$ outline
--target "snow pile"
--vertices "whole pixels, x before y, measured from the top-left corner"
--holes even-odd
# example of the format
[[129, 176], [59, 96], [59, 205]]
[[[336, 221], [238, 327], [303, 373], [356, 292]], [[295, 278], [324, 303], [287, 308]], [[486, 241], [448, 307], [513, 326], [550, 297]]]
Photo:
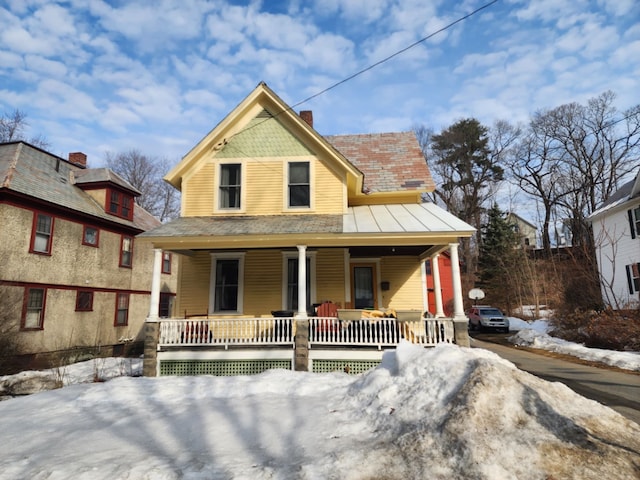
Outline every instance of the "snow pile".
[[206, 377], [118, 378], [102, 383], [78, 384], [0, 403], [0, 424], [4, 444], [0, 462], [0, 479], [34, 478], [96, 480], [104, 479], [193, 480], [216, 479], [399, 479], [428, 478], [524, 479], [564, 478], [625, 479], [637, 477], [640, 427], [608, 408], [579, 396], [561, 384], [547, 382], [523, 372], [486, 350], [443, 345], [428, 350], [403, 342], [395, 351], [386, 352], [381, 366], [357, 377], [343, 373], [319, 374], [274, 370], [256, 376], [234, 377]]
[[584, 345], [571, 342], [558, 338], [549, 336], [545, 331], [531, 328], [520, 330], [508, 340], [516, 345], [542, 349], [549, 351], [570, 355], [586, 360], [602, 363], [624, 369], [631, 370], [640, 371], [640, 354], [635, 352], [623, 352], [611, 350], [599, 349], [585, 347]]

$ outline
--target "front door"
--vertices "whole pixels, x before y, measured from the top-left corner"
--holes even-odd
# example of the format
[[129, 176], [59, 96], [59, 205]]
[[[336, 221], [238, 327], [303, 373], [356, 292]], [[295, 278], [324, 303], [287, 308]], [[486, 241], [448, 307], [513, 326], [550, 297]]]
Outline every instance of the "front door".
[[376, 274], [375, 265], [371, 264], [352, 264], [353, 307], [357, 309], [375, 309], [377, 305], [376, 298], [375, 280]]

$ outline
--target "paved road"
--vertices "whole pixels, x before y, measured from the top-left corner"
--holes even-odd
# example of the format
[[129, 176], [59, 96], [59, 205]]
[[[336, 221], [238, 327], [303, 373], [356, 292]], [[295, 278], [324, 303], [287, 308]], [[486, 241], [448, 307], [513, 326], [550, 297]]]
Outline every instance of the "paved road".
[[623, 371], [584, 365], [561, 359], [546, 356], [522, 349], [482, 340], [483, 334], [471, 338], [471, 348], [485, 348], [512, 362], [519, 368], [546, 380], [563, 383], [582, 396], [595, 400], [615, 410], [624, 416], [640, 424], [640, 375]]

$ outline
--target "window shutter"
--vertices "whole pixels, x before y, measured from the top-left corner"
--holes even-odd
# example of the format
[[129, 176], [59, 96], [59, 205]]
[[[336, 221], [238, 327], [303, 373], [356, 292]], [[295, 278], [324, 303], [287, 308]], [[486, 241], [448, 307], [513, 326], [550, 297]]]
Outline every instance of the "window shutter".
[[634, 221], [633, 214], [633, 210], [631, 209], [629, 210], [628, 211], [628, 217], [631, 235], [631, 238], [634, 239], [636, 238], [635, 222]]
[[629, 290], [630, 294], [634, 294], [634, 288], [632, 276], [632, 265], [627, 265], [626, 268], [627, 277]]

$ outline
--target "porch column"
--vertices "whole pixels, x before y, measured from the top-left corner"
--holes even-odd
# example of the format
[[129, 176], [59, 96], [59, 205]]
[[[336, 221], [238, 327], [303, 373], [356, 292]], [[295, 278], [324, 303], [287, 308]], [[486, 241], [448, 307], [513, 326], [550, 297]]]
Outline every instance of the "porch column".
[[296, 318], [305, 319], [307, 318], [307, 310], [306, 299], [307, 295], [306, 278], [306, 245], [297, 245], [299, 255], [298, 260], [298, 310], [296, 314]]
[[435, 310], [434, 314], [436, 318], [441, 318], [445, 316], [443, 309], [442, 295], [441, 282], [439, 268], [439, 255], [437, 254], [431, 258], [431, 269], [433, 280], [434, 295], [436, 311]]
[[466, 320], [466, 317], [464, 313], [463, 300], [458, 251], [458, 243], [449, 243], [451, 261], [452, 277], [454, 300], [454, 309], [453, 316], [454, 320]]
[[161, 270], [163, 257], [163, 253], [162, 249], [156, 248], [154, 250], [154, 260], [153, 265], [151, 289], [149, 313], [148, 316], [147, 321], [156, 321], [159, 317], [160, 285], [161, 285]]

